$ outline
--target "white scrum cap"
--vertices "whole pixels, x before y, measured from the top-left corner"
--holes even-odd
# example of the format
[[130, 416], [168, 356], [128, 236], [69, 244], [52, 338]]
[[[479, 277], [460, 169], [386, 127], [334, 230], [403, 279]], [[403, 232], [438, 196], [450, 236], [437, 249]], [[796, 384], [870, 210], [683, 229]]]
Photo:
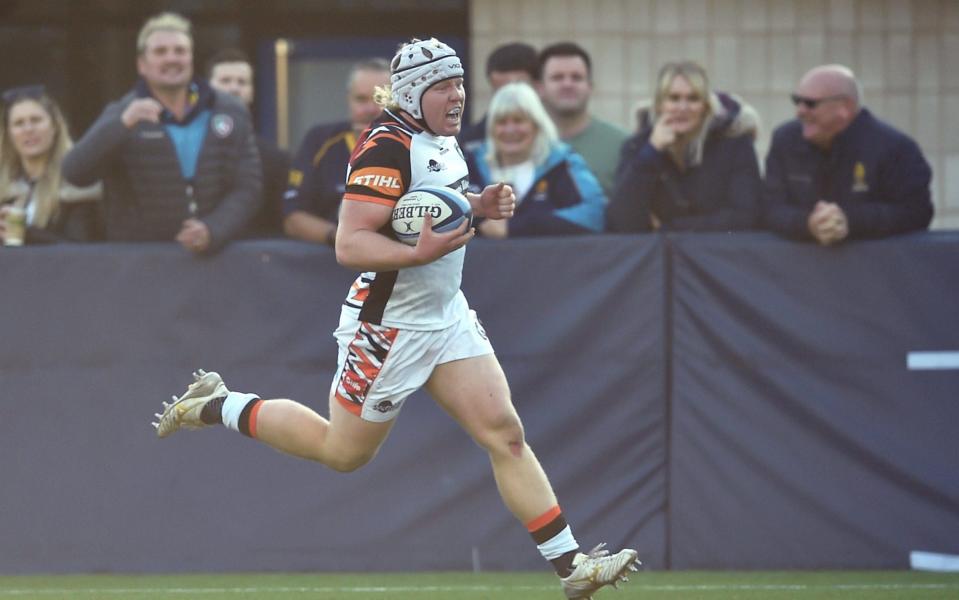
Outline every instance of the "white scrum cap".
[[393, 101], [402, 109], [418, 119], [422, 119], [421, 100], [424, 91], [435, 83], [456, 77], [461, 77], [465, 74], [461, 61], [452, 48], [434, 38], [427, 40], [415, 40], [401, 47], [391, 62], [391, 88]]

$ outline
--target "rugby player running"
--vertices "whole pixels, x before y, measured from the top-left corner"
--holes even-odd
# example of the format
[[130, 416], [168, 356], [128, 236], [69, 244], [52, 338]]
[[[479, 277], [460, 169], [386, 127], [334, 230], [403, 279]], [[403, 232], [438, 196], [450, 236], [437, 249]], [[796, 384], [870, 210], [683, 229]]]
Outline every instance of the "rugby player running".
[[[528, 530], [544, 558], [553, 564], [568, 599], [587, 599], [605, 585], [615, 585], [638, 567], [637, 551], [628, 548], [611, 555], [602, 545], [582, 554], [545, 473], [525, 439], [522, 423], [513, 405], [507, 380], [475, 312], [471, 310], [460, 288], [465, 247], [475, 234], [466, 223], [449, 233], [432, 232], [428, 215], [415, 247], [389, 236], [392, 207], [405, 192], [428, 184], [466, 191], [468, 170], [455, 138], [461, 127], [465, 102], [464, 69], [454, 50], [436, 39], [414, 40], [400, 48], [391, 63], [391, 87], [378, 90], [378, 100], [386, 109], [360, 139], [350, 161], [335, 245], [338, 263], [362, 272], [347, 295], [335, 335], [338, 345], [338, 368], [331, 387], [328, 420], [306, 406], [288, 399], [261, 400], [257, 395], [229, 391], [218, 373], [198, 371], [186, 392], [165, 405], [154, 426], [162, 438], [180, 429], [222, 424], [288, 454], [319, 462], [338, 472], [352, 472], [371, 461], [385, 441], [405, 399], [421, 386], [489, 455], [495, 481], [505, 505]], [[497, 220], [512, 217], [516, 199], [510, 186], [498, 182], [477, 194], [467, 193], [474, 215]]]

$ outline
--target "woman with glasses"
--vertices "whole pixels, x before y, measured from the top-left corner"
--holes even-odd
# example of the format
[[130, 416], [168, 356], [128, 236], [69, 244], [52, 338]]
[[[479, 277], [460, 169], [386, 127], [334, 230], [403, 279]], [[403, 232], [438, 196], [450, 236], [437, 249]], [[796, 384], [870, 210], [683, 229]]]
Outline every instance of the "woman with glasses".
[[99, 183], [82, 189], [71, 185], [61, 178], [60, 166], [63, 157], [72, 144], [65, 119], [59, 107], [40, 85], [9, 90], [2, 95], [2, 119], [0, 123], [0, 238], [7, 244], [12, 243], [7, 238], [7, 214], [17, 209], [24, 211], [26, 227], [25, 243], [48, 243], [60, 241], [90, 241], [97, 238], [99, 206], [101, 187]]
[[486, 140], [466, 146], [466, 156], [469, 167], [471, 191], [478, 192], [491, 183], [502, 181], [512, 186], [517, 199], [514, 216], [509, 220], [485, 220], [478, 223], [477, 230], [483, 236], [493, 238], [591, 233], [603, 232], [606, 198], [598, 181], [581, 156], [559, 140], [556, 128], [534, 90], [526, 82], [504, 84], [494, 95], [488, 108]]
[[623, 232], [645, 232], [659, 230], [684, 231], [722, 231], [748, 229], [754, 227], [758, 215], [761, 186], [757, 156], [753, 145], [758, 125], [758, 117], [752, 108], [737, 98], [711, 91], [706, 71], [696, 63], [686, 61], [665, 64], [658, 74], [653, 104], [639, 107], [639, 131], [623, 145], [614, 194], [607, 211], [609, 230]]

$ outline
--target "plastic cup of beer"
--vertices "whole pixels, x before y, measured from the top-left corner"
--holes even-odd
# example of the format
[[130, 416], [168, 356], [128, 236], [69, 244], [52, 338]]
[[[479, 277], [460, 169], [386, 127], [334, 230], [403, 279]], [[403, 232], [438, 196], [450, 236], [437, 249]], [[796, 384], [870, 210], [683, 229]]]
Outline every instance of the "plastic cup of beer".
[[23, 208], [11, 206], [6, 209], [5, 224], [4, 245], [9, 246], [22, 246], [24, 243], [26, 224], [26, 212]]

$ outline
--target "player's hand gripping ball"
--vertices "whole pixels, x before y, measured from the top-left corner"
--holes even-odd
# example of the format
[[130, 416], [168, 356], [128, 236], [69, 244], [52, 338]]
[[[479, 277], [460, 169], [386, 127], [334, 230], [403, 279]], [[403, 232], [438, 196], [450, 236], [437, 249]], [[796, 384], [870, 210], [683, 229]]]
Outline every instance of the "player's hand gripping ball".
[[472, 207], [464, 195], [452, 189], [439, 186], [424, 186], [409, 191], [398, 200], [393, 210], [391, 224], [397, 239], [409, 245], [416, 245], [422, 226], [425, 215], [429, 214], [432, 218], [432, 230], [439, 233], [453, 230], [461, 226], [464, 221], [468, 221], [468, 227], [472, 226]]

